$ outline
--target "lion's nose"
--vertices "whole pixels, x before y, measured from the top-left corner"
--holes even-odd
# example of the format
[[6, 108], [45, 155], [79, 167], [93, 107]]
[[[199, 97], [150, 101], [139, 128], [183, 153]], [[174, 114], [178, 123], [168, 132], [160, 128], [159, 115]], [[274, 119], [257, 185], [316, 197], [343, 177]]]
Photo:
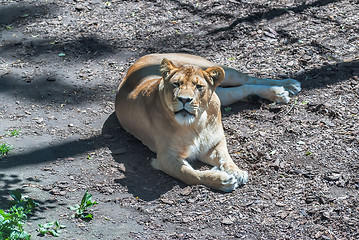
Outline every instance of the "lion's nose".
[[184, 106], [186, 103], [192, 102], [190, 101], [194, 100], [192, 98], [184, 97], [178, 97], [177, 99], [183, 103]]

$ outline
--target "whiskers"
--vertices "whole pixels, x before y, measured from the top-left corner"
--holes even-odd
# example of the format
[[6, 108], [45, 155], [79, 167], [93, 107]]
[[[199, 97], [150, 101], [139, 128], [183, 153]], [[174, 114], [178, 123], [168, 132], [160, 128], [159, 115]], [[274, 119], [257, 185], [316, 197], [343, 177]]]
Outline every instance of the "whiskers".
[[173, 101], [172, 105], [173, 105], [174, 112], [176, 121], [181, 125], [189, 125], [193, 124], [197, 117], [199, 108], [198, 104], [192, 103], [193, 102], [184, 104], [182, 102], [178, 101]]
[[192, 103], [188, 103], [184, 104], [178, 101], [173, 101], [172, 104], [174, 112], [180, 112], [181, 110], [185, 110], [189, 113], [193, 115], [197, 115], [197, 114], [200, 109], [201, 108], [197, 105], [199, 104]]

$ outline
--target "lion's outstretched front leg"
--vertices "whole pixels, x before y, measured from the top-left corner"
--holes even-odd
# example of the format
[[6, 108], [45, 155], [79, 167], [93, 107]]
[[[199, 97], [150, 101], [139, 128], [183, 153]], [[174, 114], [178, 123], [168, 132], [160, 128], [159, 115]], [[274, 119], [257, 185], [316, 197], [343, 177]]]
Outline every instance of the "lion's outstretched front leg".
[[236, 164], [233, 161], [228, 152], [226, 142], [224, 138], [221, 142], [207, 153], [200, 158], [201, 161], [206, 163], [215, 167], [213, 170], [217, 169], [221, 171], [225, 172], [235, 177], [238, 184], [238, 185], [242, 185], [247, 183], [248, 178], [248, 174], [245, 170], [240, 170]]
[[203, 184], [214, 189], [223, 191], [228, 192], [232, 191], [239, 186], [238, 177], [233, 173], [228, 172], [215, 169], [203, 171], [193, 169], [191, 165], [185, 160], [177, 159], [175, 157], [165, 154], [164, 155], [160, 155], [155, 159], [152, 160], [152, 166], [156, 169], [163, 171], [169, 175], [178, 179], [189, 185]]

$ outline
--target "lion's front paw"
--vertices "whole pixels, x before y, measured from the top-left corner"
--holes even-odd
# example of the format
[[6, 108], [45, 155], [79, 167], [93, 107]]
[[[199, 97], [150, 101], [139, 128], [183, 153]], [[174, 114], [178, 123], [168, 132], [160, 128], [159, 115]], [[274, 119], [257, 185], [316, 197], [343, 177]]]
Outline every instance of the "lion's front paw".
[[237, 172], [233, 175], [236, 177], [237, 181], [237, 182], [239, 185], [243, 185], [247, 183], [248, 179], [248, 173], [247, 171], [239, 170], [240, 171], [235, 171]]
[[221, 171], [219, 172], [220, 178], [220, 183], [216, 188], [222, 191], [226, 192], [230, 192], [234, 190], [239, 187], [237, 176], [230, 174], [226, 172]]
[[224, 171], [231, 175], [232, 175], [236, 178], [237, 182], [239, 185], [243, 185], [247, 183], [248, 179], [248, 172], [246, 171], [240, 170], [237, 166], [231, 167], [233, 166], [229, 167], [225, 170]]
[[214, 189], [220, 190], [226, 192], [230, 192], [239, 187], [239, 185], [237, 177], [233, 174], [228, 173], [224, 171], [218, 170], [218, 168], [214, 168], [211, 170], [209, 170], [201, 172], [203, 181], [202, 183]]
[[286, 91], [287, 91], [292, 95], [297, 95], [301, 90], [301, 83], [298, 81], [294, 79], [286, 79], [282, 80], [284, 81], [283, 87], [284, 87]]
[[[223, 186], [220, 190], [227, 192], [231, 191], [238, 187], [238, 186], [246, 184], [248, 180], [248, 172], [246, 171], [240, 170], [238, 167], [234, 166], [230, 166], [225, 169], [224, 169], [222, 165], [220, 168], [214, 167], [213, 170], [221, 172], [222, 178]], [[232, 185], [233, 187], [232, 188], [228, 185]]]

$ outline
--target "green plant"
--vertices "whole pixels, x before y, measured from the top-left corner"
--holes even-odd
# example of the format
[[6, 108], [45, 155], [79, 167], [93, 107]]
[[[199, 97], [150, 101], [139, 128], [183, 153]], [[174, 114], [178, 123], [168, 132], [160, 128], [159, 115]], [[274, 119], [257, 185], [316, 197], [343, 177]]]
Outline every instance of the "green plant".
[[25, 197], [22, 196], [20, 192], [15, 190], [12, 190], [8, 193], [10, 193], [10, 195], [14, 200], [10, 201], [10, 203], [14, 204], [14, 207], [18, 208], [22, 208], [24, 213], [27, 214], [31, 214], [35, 209], [37, 205], [34, 201], [33, 199]]
[[20, 135], [21, 128], [19, 129], [15, 129], [6, 133], [7, 134], [11, 136], [16, 136]]
[[14, 149], [12, 146], [6, 143], [4, 143], [0, 145], [0, 156], [6, 155], [13, 149]]
[[92, 214], [91, 214], [87, 212], [87, 208], [88, 208], [96, 204], [98, 204], [98, 202], [94, 201], [92, 201], [92, 194], [90, 194], [89, 195], [88, 190], [86, 190], [85, 194], [84, 194], [80, 205], [76, 204], [75, 206], [70, 206], [69, 209], [74, 210], [76, 211], [74, 215], [74, 217], [83, 219], [84, 220], [90, 220], [93, 218]]
[[58, 237], [60, 232], [60, 229], [63, 229], [67, 227], [63, 225], [60, 225], [58, 221], [54, 221], [56, 222], [50, 222], [43, 224], [39, 224], [39, 229], [36, 229], [40, 234], [41, 235], [49, 234], [53, 236]]
[[25, 232], [23, 228], [24, 222], [27, 218], [27, 214], [31, 213], [35, 210], [36, 204], [32, 198], [26, 198], [22, 197], [21, 193], [17, 191], [10, 191], [10, 194], [13, 199], [10, 203], [15, 204], [7, 211], [0, 209], [0, 240], [29, 240], [31, 236], [26, 232]]
[[227, 112], [230, 112], [231, 111], [231, 107], [227, 107], [223, 109]]

